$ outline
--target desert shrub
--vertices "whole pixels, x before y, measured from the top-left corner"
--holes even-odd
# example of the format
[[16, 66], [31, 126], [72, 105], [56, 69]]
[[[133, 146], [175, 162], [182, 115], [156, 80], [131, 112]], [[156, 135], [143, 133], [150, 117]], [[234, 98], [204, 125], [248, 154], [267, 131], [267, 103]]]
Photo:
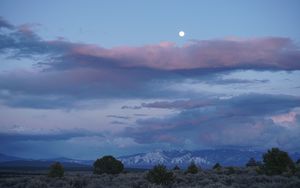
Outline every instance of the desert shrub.
[[300, 165], [298, 163], [296, 166], [295, 173], [295, 177], [296, 175], [299, 179], [300, 177]]
[[177, 165], [172, 169], [175, 170], [180, 170], [179, 166]]
[[53, 163], [50, 167], [50, 169], [48, 175], [50, 177], [63, 177], [64, 175], [64, 169], [62, 165], [58, 162]]
[[213, 169], [218, 170], [222, 168], [220, 164], [218, 163], [216, 163], [213, 167]]
[[248, 162], [246, 164], [247, 167], [253, 167], [258, 166], [258, 165], [255, 159], [254, 158], [250, 158]]
[[117, 174], [122, 172], [124, 168], [124, 166], [121, 161], [120, 161], [116, 159], [112, 156], [105, 156], [100, 159], [98, 159], [94, 162], [93, 167], [94, 165], [94, 174], [101, 174], [105, 173], [110, 174]]
[[73, 179], [71, 179], [70, 186], [73, 188], [82, 188], [87, 186], [87, 180], [85, 178], [77, 177]]
[[227, 168], [227, 173], [228, 175], [233, 174], [237, 173], [236, 172], [235, 168], [231, 166], [230, 166], [228, 167]]
[[170, 185], [174, 181], [174, 177], [173, 173], [168, 171], [164, 165], [156, 165], [147, 173], [146, 178], [149, 182], [154, 183], [158, 185]]
[[287, 152], [282, 151], [277, 148], [272, 148], [271, 150], [267, 150], [269, 151], [263, 155], [263, 165], [261, 166], [261, 170], [268, 175], [279, 175], [285, 172], [290, 173], [292, 173], [291, 174], [295, 172], [295, 166], [292, 160], [289, 156]]
[[48, 187], [46, 183], [41, 181], [41, 180], [34, 178], [33, 178], [27, 183], [26, 188], [46, 188]]
[[194, 174], [198, 173], [199, 169], [198, 168], [194, 162], [190, 162], [192, 163], [188, 166], [186, 173], [189, 173]]
[[49, 187], [62, 188], [69, 188], [70, 187], [67, 181], [64, 181], [66, 180], [62, 178], [60, 179], [56, 179], [49, 184]]

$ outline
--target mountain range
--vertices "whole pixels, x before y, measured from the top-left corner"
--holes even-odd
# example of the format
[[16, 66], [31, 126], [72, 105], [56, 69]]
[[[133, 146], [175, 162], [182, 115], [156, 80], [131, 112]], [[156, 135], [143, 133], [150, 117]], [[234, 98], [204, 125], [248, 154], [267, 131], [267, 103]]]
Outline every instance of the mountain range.
[[173, 166], [177, 165], [181, 167], [186, 167], [192, 162], [201, 167], [206, 168], [212, 167], [215, 163], [219, 162], [224, 166], [242, 166], [246, 164], [248, 160], [252, 157], [259, 161], [262, 156], [262, 152], [245, 150], [223, 149], [219, 149], [215, 150], [203, 150], [193, 151], [183, 150], [161, 151], [156, 151], [147, 153], [143, 153], [127, 156], [119, 157], [119, 160], [121, 160], [125, 166], [128, 166], [136, 168], [149, 168], [156, 164], [163, 164], [169, 167], [173, 167]]
[[[192, 161], [203, 168], [208, 168], [212, 167], [215, 163], [219, 163], [223, 166], [244, 166], [251, 157], [255, 158], [258, 162], [262, 160], [262, 156], [264, 152], [258, 151], [247, 150], [229, 149], [216, 149], [212, 150], [204, 150], [190, 151], [186, 150], [154, 151], [146, 153], [140, 153], [132, 155], [122, 156], [116, 158], [121, 160], [126, 168], [150, 168], [157, 164], [163, 164], [171, 168], [177, 165], [184, 168], [188, 166]], [[26, 159], [8, 155], [0, 154], [0, 168], [8, 168], [29, 167], [42, 168], [49, 167], [54, 161], [58, 161], [62, 163], [66, 168], [90, 168], [95, 160], [79, 160], [67, 158], [63, 158], [41, 159], [38, 160], [34, 159]], [[296, 152], [294, 153], [288, 153], [294, 161], [300, 158], [300, 154]]]

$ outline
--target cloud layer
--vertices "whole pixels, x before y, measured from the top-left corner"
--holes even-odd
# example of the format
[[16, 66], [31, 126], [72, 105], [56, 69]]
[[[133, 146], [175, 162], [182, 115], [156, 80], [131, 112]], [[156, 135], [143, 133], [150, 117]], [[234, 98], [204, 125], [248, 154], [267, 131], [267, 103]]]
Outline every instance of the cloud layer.
[[[220, 39], [200, 41], [193, 41], [183, 46], [178, 46], [173, 43], [165, 42], [155, 45], [147, 45], [139, 47], [118, 47], [107, 49], [95, 45], [80, 43], [75, 43], [60, 39], [54, 40], [44, 40], [37, 35], [29, 25], [14, 26], [1, 18], [0, 53], [8, 58], [16, 59], [29, 58], [40, 67], [40, 71], [34, 70], [34, 72], [19, 70], [0, 74], [0, 89], [6, 92], [10, 92], [14, 97], [7, 98], [4, 103], [11, 106], [20, 106], [38, 108], [52, 108], [68, 106], [72, 106], [72, 100], [111, 97], [121, 98], [138, 97], [145, 98], [166, 96], [170, 94], [161, 91], [159, 96], [153, 87], [159, 87], [156, 83], [199, 77], [208, 83], [217, 83], [221, 84], [232, 83], [247, 83], [252, 81], [244, 80], [219, 80], [216, 74], [232, 70], [252, 69], [257, 70], [300, 70], [300, 54], [299, 47], [291, 39], [276, 37], [249, 39]], [[44, 100], [45, 105], [31, 105], [31, 99], [37, 97], [39, 101]], [[29, 97], [17, 97], [20, 93]], [[255, 80], [260, 83], [266, 80]], [[46, 97], [40, 100], [41, 95]]]
[[[193, 40], [182, 46], [169, 42], [164, 42], [136, 47], [125, 46], [110, 48], [104, 48], [97, 45], [71, 42], [64, 39], [46, 40], [40, 37], [28, 24], [16, 26], [0, 17], [0, 54], [3, 61], [14, 61], [21, 64], [27, 61], [31, 63], [30, 68], [22, 69], [16, 64], [11, 71], [0, 71], [0, 110], [15, 110], [16, 114], [24, 112], [30, 120], [33, 111], [55, 118], [54, 111], [67, 109], [78, 110], [84, 114], [96, 114], [92, 129], [89, 123], [92, 118], [77, 118], [76, 126], [82, 126], [74, 131], [67, 130], [54, 134], [43, 133], [37, 134], [8, 132], [3, 128], [0, 133], [1, 141], [8, 145], [4, 148], [15, 147], [20, 143], [29, 148], [31, 142], [49, 142], [50, 146], [56, 140], [66, 143], [68, 148], [75, 139], [76, 144], [82, 142], [91, 145], [114, 143], [115, 150], [122, 148], [128, 151], [144, 148], [152, 149], [163, 145], [177, 148], [190, 148], [194, 149], [224, 147], [234, 147], [265, 148], [277, 146], [292, 150], [299, 150], [299, 119], [300, 95], [296, 94], [299, 89], [300, 51], [299, 47], [292, 39], [280, 37], [272, 37], [245, 39], [231, 39]], [[89, 108], [99, 102], [110, 101], [119, 102], [119, 106], [110, 107], [103, 105], [102, 110]], [[8, 117], [2, 118], [0, 113], [0, 127], [12, 126], [15, 119]], [[44, 130], [52, 128], [45, 120]], [[67, 111], [61, 111], [66, 118], [71, 118]], [[143, 102], [126, 103], [127, 100], [138, 100]], [[60, 122], [54, 126], [68, 127]], [[266, 77], [261, 76], [263, 71], [268, 72]], [[282, 72], [291, 75], [281, 77]], [[245, 76], [245, 70], [252, 70]], [[101, 135], [110, 135], [108, 139]], [[32, 122], [25, 122], [29, 127]], [[83, 108], [81, 102], [86, 102]], [[232, 78], [234, 72], [237, 76]]]
[[[136, 141], [140, 143], [167, 142], [184, 146], [185, 142], [189, 139], [199, 146], [204, 147], [227, 147], [231, 146], [240, 147], [251, 147], [256, 148], [274, 146], [290, 149], [299, 149], [298, 139], [293, 140], [300, 131], [299, 123], [300, 117], [299, 109], [295, 111], [295, 108], [300, 107], [300, 98], [296, 97], [277, 95], [266, 95], [251, 94], [225, 99], [220, 99], [212, 100], [208, 99], [205, 104], [202, 99], [198, 100], [194, 100], [167, 102], [158, 102], [142, 104], [143, 107], [152, 108], [169, 108], [180, 109], [179, 113], [163, 118], [150, 118], [137, 121], [138, 126], [134, 128], [129, 128], [124, 131], [124, 135], [134, 137]], [[282, 126], [283, 121], [286, 125]]]

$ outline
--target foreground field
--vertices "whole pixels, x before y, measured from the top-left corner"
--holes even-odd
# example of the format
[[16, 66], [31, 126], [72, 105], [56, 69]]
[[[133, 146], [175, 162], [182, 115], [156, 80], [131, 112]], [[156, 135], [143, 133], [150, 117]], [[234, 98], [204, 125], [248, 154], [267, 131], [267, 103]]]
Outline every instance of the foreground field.
[[[63, 188], [104, 188], [108, 187], [133, 188], [157, 188], [162, 186], [149, 183], [145, 178], [147, 172], [132, 172], [122, 173], [118, 175], [109, 175], [105, 174], [99, 175], [94, 175], [90, 172], [67, 172], [63, 178], [50, 178], [43, 174], [38, 175], [37, 173], [25, 174], [21, 175], [21, 174], [2, 175], [0, 179], [0, 188]], [[266, 188], [300, 188], [300, 177], [296, 175], [292, 176], [272, 176], [260, 175], [256, 173], [255, 169], [247, 168], [235, 168], [233, 169], [223, 169], [218, 171], [208, 170], [201, 171], [196, 174], [186, 174], [182, 171], [174, 171], [175, 179], [172, 185], [167, 187], [182, 188], [202, 187], [213, 188], [228, 187], [251, 188], [257, 188], [261, 187]]]

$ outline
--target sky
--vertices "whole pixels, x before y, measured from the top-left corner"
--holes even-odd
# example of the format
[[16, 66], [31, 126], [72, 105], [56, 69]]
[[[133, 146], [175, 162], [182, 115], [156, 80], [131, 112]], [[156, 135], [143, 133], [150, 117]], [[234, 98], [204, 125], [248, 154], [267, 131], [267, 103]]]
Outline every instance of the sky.
[[[296, 0], [262, 0], [244, 1], [240, 0], [162, 1], [157, 0], [149, 1], [130, 0], [126, 1], [105, 0], [101, 1], [84, 0], [70, 1], [34, 1], [1, 0], [0, 5], [0, 153], [29, 158], [67, 157], [81, 159], [90, 159], [109, 154], [117, 156], [160, 150], [192, 150], [230, 148], [253, 150], [264, 150], [275, 147], [294, 152], [300, 152], [300, 27], [298, 21], [300, 14], [300, 2]], [[179, 31], [185, 31], [185, 37], [178, 36]]]

